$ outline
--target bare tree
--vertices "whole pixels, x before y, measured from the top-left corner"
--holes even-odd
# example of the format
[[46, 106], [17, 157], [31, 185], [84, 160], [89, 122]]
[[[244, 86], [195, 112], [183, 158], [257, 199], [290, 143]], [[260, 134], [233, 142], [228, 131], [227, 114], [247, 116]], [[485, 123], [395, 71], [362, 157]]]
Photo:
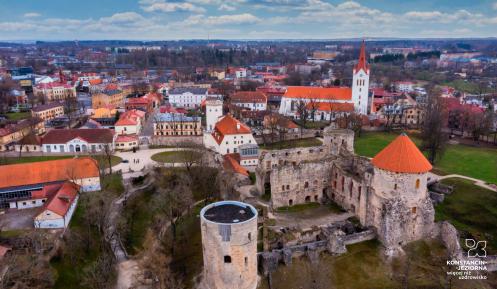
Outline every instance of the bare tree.
[[443, 154], [448, 139], [445, 132], [443, 131], [444, 123], [447, 113], [444, 103], [441, 98], [441, 92], [437, 89], [431, 89], [430, 92], [425, 109], [425, 120], [421, 130], [422, 148], [428, 152], [428, 158], [432, 164]]
[[307, 118], [308, 120], [309, 113], [306, 102], [302, 100], [299, 100], [296, 104], [296, 110], [300, 120], [301, 124], [300, 134], [302, 139], [303, 128], [305, 128], [307, 123]]

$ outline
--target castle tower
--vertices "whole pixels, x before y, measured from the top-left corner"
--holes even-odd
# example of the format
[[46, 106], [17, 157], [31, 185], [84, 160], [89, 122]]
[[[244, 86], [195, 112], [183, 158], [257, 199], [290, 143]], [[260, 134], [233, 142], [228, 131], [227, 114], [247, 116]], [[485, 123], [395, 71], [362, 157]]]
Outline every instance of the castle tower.
[[352, 100], [354, 104], [355, 111], [361, 114], [368, 114], [368, 106], [369, 84], [369, 75], [370, 71], [369, 66], [367, 63], [365, 48], [365, 42], [363, 41], [361, 45], [359, 60], [353, 71], [352, 96]]
[[206, 100], [206, 130], [207, 132], [211, 132], [214, 128], [218, 120], [223, 114], [223, 102], [220, 98], [208, 97]]
[[403, 133], [373, 158], [374, 172], [371, 185], [372, 195], [368, 205], [368, 212], [367, 223], [376, 227], [379, 238], [388, 249], [395, 250], [406, 243], [420, 239], [428, 235], [434, 223], [434, 209], [427, 188], [427, 174], [433, 167], [407, 135]]
[[203, 208], [200, 213], [204, 268], [202, 285], [207, 289], [255, 289], [257, 285], [257, 210], [252, 206], [241, 202], [233, 201], [221, 201], [209, 205]]

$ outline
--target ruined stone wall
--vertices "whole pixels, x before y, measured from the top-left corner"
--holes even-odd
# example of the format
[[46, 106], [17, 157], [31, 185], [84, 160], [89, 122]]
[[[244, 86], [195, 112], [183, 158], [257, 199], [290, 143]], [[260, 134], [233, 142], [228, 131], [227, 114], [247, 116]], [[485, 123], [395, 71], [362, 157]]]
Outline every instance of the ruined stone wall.
[[369, 188], [371, 184], [372, 174], [372, 168], [369, 160], [359, 157], [355, 157], [342, 158], [335, 162], [332, 168], [330, 177], [331, 181], [331, 189], [328, 195], [329, 198], [344, 208], [355, 214], [359, 219], [362, 224], [366, 224], [368, 196]]
[[258, 165], [256, 169], [256, 187], [260, 194], [264, 193], [266, 183], [272, 183], [270, 175], [273, 170], [277, 170], [282, 166], [289, 165], [287, 164], [297, 165], [304, 161], [306, 162], [317, 161], [327, 158], [329, 154], [327, 146], [316, 146], [314, 147], [289, 149], [269, 151], [264, 151], [260, 153]]
[[330, 127], [326, 127], [324, 131], [323, 136], [324, 145], [328, 147], [331, 154], [336, 155], [340, 154], [344, 149], [350, 153], [354, 154], [354, 131], [347, 129], [334, 129]]
[[[202, 243], [204, 266], [202, 285], [203, 283], [203, 288], [212, 289], [231, 289], [235, 288], [246, 289], [256, 289], [257, 283], [257, 215], [251, 219], [241, 223], [223, 224], [211, 222], [202, 217], [201, 222]], [[231, 262], [226, 262], [225, 256], [231, 257]], [[225, 236], [223, 241], [223, 235]]]
[[324, 160], [319, 162], [301, 162], [297, 164], [288, 163], [280, 166], [276, 169], [271, 171], [270, 175], [271, 183], [271, 197], [272, 207], [274, 208], [312, 202], [321, 202], [329, 187], [329, 175], [331, 170], [332, 162], [328, 160]]

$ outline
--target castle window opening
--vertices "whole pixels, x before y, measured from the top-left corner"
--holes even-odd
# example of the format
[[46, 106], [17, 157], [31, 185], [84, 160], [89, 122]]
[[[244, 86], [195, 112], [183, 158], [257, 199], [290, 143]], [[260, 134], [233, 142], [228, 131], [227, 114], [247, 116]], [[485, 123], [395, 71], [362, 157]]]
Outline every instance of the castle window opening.
[[416, 213], [416, 209], [418, 208], [414, 207], [411, 209], [411, 210], [414, 215]]
[[417, 179], [416, 181], [415, 188], [418, 189], [419, 189], [420, 185], [420, 179]]
[[290, 185], [287, 185], [286, 188], [288, 191], [290, 189]]
[[318, 197], [316, 194], [314, 197], [315, 202], [318, 202]]
[[244, 258], [245, 262], [245, 266], [249, 265], [248, 264], [248, 257], [246, 257]]
[[311, 201], [311, 197], [310, 196], [306, 196], [305, 198], [305, 202], [307, 203]]
[[308, 188], [309, 187], [309, 183], [306, 181], [304, 185], [304, 188]]
[[398, 189], [397, 188], [397, 184], [394, 184], [394, 190]]
[[248, 236], [249, 241], [251, 241], [251, 233], [249, 231]]
[[293, 201], [291, 198], [289, 201], [289, 206], [292, 206], [293, 205]]
[[231, 263], [232, 262], [231, 257], [232, 256], [226, 255], [224, 257], [224, 263]]

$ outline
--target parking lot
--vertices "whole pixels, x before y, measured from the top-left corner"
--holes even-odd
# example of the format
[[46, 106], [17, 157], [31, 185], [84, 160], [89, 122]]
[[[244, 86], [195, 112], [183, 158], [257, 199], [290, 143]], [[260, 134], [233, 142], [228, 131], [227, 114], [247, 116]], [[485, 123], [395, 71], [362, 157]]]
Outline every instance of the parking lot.
[[33, 217], [39, 212], [39, 208], [32, 208], [34, 209], [13, 210], [9, 210], [4, 213], [0, 215], [0, 227], [3, 230], [13, 230], [26, 229], [33, 228]]

